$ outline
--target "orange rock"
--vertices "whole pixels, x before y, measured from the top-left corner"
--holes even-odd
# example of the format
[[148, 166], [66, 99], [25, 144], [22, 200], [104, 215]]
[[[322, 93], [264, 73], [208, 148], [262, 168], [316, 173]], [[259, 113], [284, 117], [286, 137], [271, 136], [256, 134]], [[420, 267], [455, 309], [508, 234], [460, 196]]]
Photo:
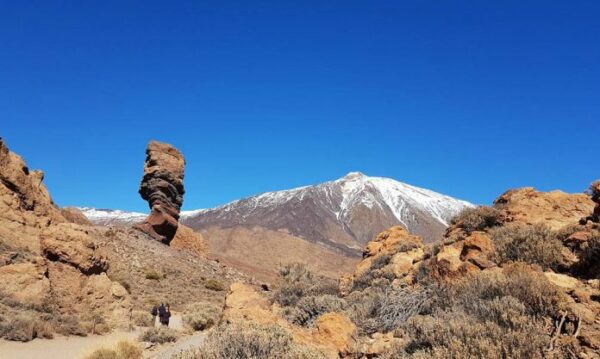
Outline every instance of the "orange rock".
[[324, 343], [333, 345], [338, 354], [343, 355], [351, 353], [355, 345], [356, 326], [345, 316], [338, 313], [326, 313], [318, 318], [315, 324], [316, 333], [314, 335], [318, 343]]
[[207, 243], [204, 238], [200, 233], [194, 231], [190, 228], [184, 225], [179, 224], [175, 236], [170, 244], [171, 247], [187, 251], [201, 257], [205, 257], [208, 253], [208, 247]]
[[582, 194], [568, 194], [561, 191], [541, 192], [529, 187], [507, 191], [494, 201], [494, 205], [500, 205], [504, 211], [508, 214], [511, 220], [528, 224], [544, 224], [555, 230], [577, 223], [581, 218], [585, 217], [593, 211], [594, 203], [589, 196]]

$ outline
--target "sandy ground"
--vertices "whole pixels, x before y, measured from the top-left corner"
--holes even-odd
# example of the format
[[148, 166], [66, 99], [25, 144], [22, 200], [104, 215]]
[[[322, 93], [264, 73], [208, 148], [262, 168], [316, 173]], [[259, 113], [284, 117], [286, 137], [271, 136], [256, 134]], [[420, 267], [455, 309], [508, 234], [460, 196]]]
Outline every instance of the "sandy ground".
[[96, 349], [103, 346], [111, 347], [121, 340], [127, 339], [134, 340], [139, 336], [140, 331], [135, 331], [131, 332], [114, 332], [105, 336], [92, 335], [85, 337], [67, 337], [57, 336], [53, 339], [38, 339], [25, 343], [0, 340], [0, 359], [38, 359], [42, 358], [71, 359], [79, 359], [92, 352]]
[[[143, 329], [137, 329], [131, 332], [117, 331], [110, 334], [101, 336], [97, 335], [92, 335], [85, 337], [77, 337], [73, 336], [69, 337], [57, 336], [53, 339], [36, 339], [26, 343], [0, 340], [0, 359], [81, 359], [95, 350], [101, 347], [112, 347], [121, 340], [131, 340], [136, 341]], [[169, 359], [172, 355], [195, 346], [201, 345], [205, 337], [204, 333], [192, 335], [183, 336], [175, 343], [167, 344], [156, 347], [150, 350], [146, 350], [144, 354], [144, 358], [152, 358]], [[173, 312], [169, 327], [179, 331], [183, 331], [183, 326], [181, 314]]]

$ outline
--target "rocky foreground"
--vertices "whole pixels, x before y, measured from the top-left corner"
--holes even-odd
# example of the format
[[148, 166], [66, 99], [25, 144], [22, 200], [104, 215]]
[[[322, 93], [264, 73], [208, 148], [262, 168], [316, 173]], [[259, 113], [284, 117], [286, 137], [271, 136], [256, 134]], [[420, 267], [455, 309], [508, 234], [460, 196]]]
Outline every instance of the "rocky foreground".
[[[73, 208], [61, 209], [54, 204], [43, 182], [43, 172], [29, 169], [21, 157], [10, 151], [0, 138], [0, 284], [0, 337], [10, 340], [27, 341], [37, 337], [52, 338], [55, 334], [72, 335], [86, 335], [92, 333], [103, 333], [116, 329], [127, 329], [147, 321], [150, 307], [160, 301], [170, 302], [176, 311], [199, 301], [221, 303], [225, 294], [222, 290], [232, 281], [243, 279], [242, 275], [206, 258], [206, 244], [201, 236], [185, 226], [177, 226], [169, 247], [142, 231], [132, 229], [96, 227], [90, 224], [80, 212]], [[154, 207], [165, 203], [158, 200], [163, 196], [150, 194]], [[149, 187], [163, 188], [158, 184]]]
[[[270, 292], [242, 284], [233, 284], [226, 299], [223, 319], [204, 347], [187, 354], [192, 358], [223, 358], [218, 353], [239, 351], [245, 357], [258, 356], [292, 358], [403, 358], [600, 358], [600, 225], [595, 215], [599, 207], [600, 186], [596, 182], [591, 188], [592, 196], [555, 191], [545, 193], [529, 188], [508, 191], [497, 199], [493, 206], [467, 210], [455, 218], [442, 239], [437, 243], [425, 245], [421, 237], [413, 235], [398, 225], [378, 234], [365, 248], [362, 259], [354, 272], [341, 278], [338, 285], [313, 275], [301, 266], [288, 266], [281, 272], [282, 284]], [[224, 348], [219, 340], [234, 343], [245, 340], [259, 346]], [[284, 338], [271, 347], [259, 345], [276, 339], [272, 332]]]

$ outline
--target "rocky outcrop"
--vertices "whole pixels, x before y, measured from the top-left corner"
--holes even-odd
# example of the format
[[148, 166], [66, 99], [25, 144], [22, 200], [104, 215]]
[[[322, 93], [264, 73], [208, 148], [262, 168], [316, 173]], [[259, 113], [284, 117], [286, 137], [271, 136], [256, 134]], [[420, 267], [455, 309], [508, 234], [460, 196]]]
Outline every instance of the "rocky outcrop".
[[600, 223], [600, 180], [599, 180], [592, 183], [588, 191], [591, 193], [591, 199], [596, 205], [592, 214], [582, 219], [580, 223], [584, 225], [589, 221], [596, 223]]
[[372, 241], [368, 243], [363, 253], [363, 260], [357, 265], [354, 274], [343, 276], [340, 280], [340, 291], [344, 294], [348, 294], [355, 285], [355, 282], [363, 280], [368, 277], [378, 281], [381, 277], [389, 278], [393, 277], [392, 286], [400, 286], [414, 281], [414, 274], [418, 271], [418, 267], [425, 257], [424, 246], [421, 237], [412, 235], [404, 228], [400, 226], [395, 226], [378, 234]]
[[177, 232], [180, 209], [183, 202], [184, 188], [183, 184], [185, 161], [182, 154], [175, 148], [168, 144], [152, 141], [147, 145], [144, 172], [139, 192], [143, 199], [148, 201], [151, 212], [144, 222], [136, 225], [136, 227], [158, 241], [169, 244]]
[[540, 192], [531, 187], [526, 187], [507, 191], [494, 201], [494, 206], [506, 213], [508, 221], [519, 222], [525, 224], [543, 224], [555, 230], [578, 222], [580, 218], [587, 216], [594, 209], [594, 202], [586, 195], [582, 193], [578, 194], [570, 194], [560, 191]]
[[[340, 289], [349, 299], [352, 295], [368, 293], [379, 285], [382, 278], [393, 279], [390, 284], [397, 287], [423, 288], [433, 281], [445, 288], [487, 275], [514, 275], [513, 271], [538, 273], [564, 296], [561, 311], [554, 323], [550, 348], [567, 347], [575, 343], [580, 350], [574, 357], [585, 358], [599, 358], [600, 342], [600, 305], [596, 298], [600, 297], [600, 284], [597, 271], [591, 270], [598, 265], [597, 259], [592, 258], [597, 252], [592, 249], [598, 246], [600, 235], [598, 226], [594, 223], [600, 195], [600, 184], [592, 184], [592, 200], [584, 194], [567, 194], [559, 191], [541, 192], [528, 188], [508, 191], [495, 200], [493, 211], [481, 211], [498, 217], [498, 221], [487, 221], [485, 225], [467, 225], [458, 220], [448, 229], [440, 242], [425, 247], [419, 244], [418, 237], [412, 236], [401, 227], [394, 227], [380, 234], [367, 244], [362, 261], [358, 264], [354, 273], [341, 279]], [[501, 261], [496, 248], [502, 245], [501, 238], [495, 236], [505, 230], [536, 228], [543, 228], [549, 227], [547, 240], [562, 242], [562, 259], [569, 258], [569, 265], [560, 264], [555, 270], [547, 268], [542, 272], [539, 262], [516, 263], [517, 267], [510, 269], [513, 263]], [[378, 357], [396, 343], [402, 343], [402, 332], [378, 333], [360, 339], [362, 344], [360, 351], [368, 357]], [[360, 292], [352, 292], [354, 282], [363, 280]], [[580, 218], [584, 218], [582, 225], [578, 225]]]
[[0, 139], [0, 284], [0, 296], [4, 299], [3, 303], [11, 303], [10, 315], [18, 315], [24, 311], [43, 322], [52, 317], [59, 324], [66, 316], [78, 318], [82, 324], [90, 320], [91, 313], [112, 327], [128, 325], [126, 314], [132, 306], [128, 294], [120, 290], [120, 285], [109, 279], [105, 273], [109, 265], [97, 243], [99, 232], [92, 227], [73, 223], [68, 214], [55, 206], [42, 181], [42, 172], [29, 170], [21, 158], [8, 150], [7, 146]]
[[245, 322], [257, 323], [265, 326], [272, 325], [280, 327], [289, 332], [295, 343], [311, 347], [322, 353], [328, 358], [339, 358], [351, 353], [355, 346], [356, 327], [349, 318], [342, 314], [333, 312], [324, 314], [317, 319], [314, 328], [306, 328], [293, 325], [280, 316], [276, 306], [271, 306], [267, 298], [262, 295], [251, 286], [241, 283], [233, 283], [226, 298], [222, 322], [226, 323]]
[[87, 218], [81, 210], [77, 208], [73, 207], [63, 207], [65, 208], [61, 208], [61, 213], [66, 220], [67, 222], [83, 225], [93, 225]]
[[170, 244], [171, 247], [185, 251], [201, 257], [206, 257], [208, 250], [208, 245], [202, 234], [194, 231], [190, 228], [182, 224], [179, 224], [177, 231], [173, 239]]

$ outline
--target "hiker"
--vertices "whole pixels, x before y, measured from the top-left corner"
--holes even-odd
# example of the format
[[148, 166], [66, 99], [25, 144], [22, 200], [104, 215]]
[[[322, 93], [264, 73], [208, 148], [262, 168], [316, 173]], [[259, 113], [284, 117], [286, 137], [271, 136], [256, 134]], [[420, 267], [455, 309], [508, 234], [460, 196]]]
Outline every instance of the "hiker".
[[169, 324], [169, 320], [171, 315], [170, 311], [170, 307], [168, 303], [167, 302], [166, 307], [162, 302], [158, 309], [159, 316], [159, 320], [162, 325], [168, 326]]
[[158, 309], [157, 305], [154, 305], [150, 313], [152, 313], [151, 314], [153, 318], [152, 325], [155, 326], [156, 324], [156, 318], [158, 314]]

